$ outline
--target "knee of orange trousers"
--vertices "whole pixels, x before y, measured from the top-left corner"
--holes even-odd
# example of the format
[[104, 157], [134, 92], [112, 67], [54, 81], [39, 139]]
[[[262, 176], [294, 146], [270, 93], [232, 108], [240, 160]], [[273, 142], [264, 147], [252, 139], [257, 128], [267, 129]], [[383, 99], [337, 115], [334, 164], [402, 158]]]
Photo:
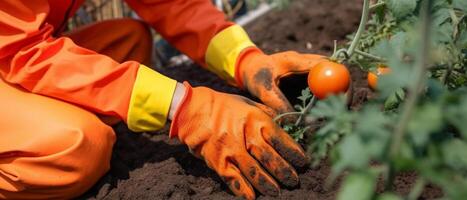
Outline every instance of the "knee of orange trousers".
[[116, 138], [112, 128], [106, 125], [102, 122], [94, 115], [83, 110], [72, 116], [63, 116], [59, 119], [55, 116], [48, 120], [46, 116], [38, 116], [44, 119], [44, 128], [40, 131], [48, 131], [44, 133], [38, 132], [34, 134], [43, 136], [34, 137], [35, 141], [26, 141], [26, 147], [22, 146], [19, 150], [12, 149], [12, 151], [0, 153], [0, 199], [4, 198], [9, 199], [69, 199], [81, 195], [93, 185], [101, 177], [109, 170], [112, 148]]
[[139, 20], [126, 18], [124, 19], [116, 19], [93, 23], [76, 29], [64, 34], [64, 36], [70, 37], [76, 44], [86, 48], [108, 56], [119, 62], [124, 62], [129, 60], [133, 60], [149, 66], [151, 65], [152, 45], [152, 35], [148, 25]]

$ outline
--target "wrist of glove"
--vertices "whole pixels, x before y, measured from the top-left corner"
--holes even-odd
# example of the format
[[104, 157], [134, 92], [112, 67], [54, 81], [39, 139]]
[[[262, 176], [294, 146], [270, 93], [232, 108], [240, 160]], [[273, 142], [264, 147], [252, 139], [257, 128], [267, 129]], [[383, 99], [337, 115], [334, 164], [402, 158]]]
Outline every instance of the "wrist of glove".
[[205, 160], [208, 166], [219, 174], [229, 187], [236, 195], [251, 199], [255, 198], [254, 188], [265, 195], [277, 196], [280, 191], [278, 182], [289, 187], [296, 187], [299, 182], [298, 175], [292, 166], [303, 167], [308, 163], [304, 152], [296, 142], [273, 122], [270, 115], [274, 115], [274, 111], [268, 107], [240, 96], [222, 93], [203, 87], [192, 88], [189, 84], [184, 83], [186, 88], [185, 96], [175, 114], [170, 131], [170, 136], [179, 138], [181, 142], [187, 145], [194, 154]]

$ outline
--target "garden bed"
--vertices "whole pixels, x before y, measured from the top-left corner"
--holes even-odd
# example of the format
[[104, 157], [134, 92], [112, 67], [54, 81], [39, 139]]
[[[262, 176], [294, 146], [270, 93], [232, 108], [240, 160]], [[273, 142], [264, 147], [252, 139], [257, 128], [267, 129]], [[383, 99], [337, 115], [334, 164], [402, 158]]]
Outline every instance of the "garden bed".
[[[83, 199], [235, 199], [217, 175], [205, 165], [203, 161], [196, 158], [188, 152], [187, 148], [176, 140], [168, 138], [168, 127], [161, 131], [149, 134], [132, 133], [124, 125], [120, 124], [115, 127], [118, 138], [113, 154], [110, 172], [101, 179], [94, 187], [80, 198]], [[333, 48], [333, 41], [345, 42], [346, 35], [354, 32], [358, 25], [361, 12], [361, 0], [294, 0], [289, 7], [281, 11], [273, 11], [255, 21], [246, 28], [253, 41], [268, 54], [288, 50], [295, 50], [301, 52], [330, 55]], [[301, 187], [291, 190], [282, 190], [281, 195], [276, 199], [335, 199], [338, 189], [339, 180], [333, 187], [325, 188], [324, 183], [330, 172], [330, 166], [326, 161], [317, 167], [300, 172]], [[165, 74], [180, 81], [188, 80], [193, 86], [206, 86], [221, 91], [249, 96], [244, 92], [227, 85], [212, 74], [193, 65], [186, 65], [159, 70]], [[351, 68], [352, 78], [354, 83], [355, 95], [353, 108], [357, 109], [364, 99], [371, 94], [366, 83], [366, 74], [356, 68]], [[407, 193], [414, 183], [414, 173], [408, 173], [399, 176], [394, 183], [397, 191], [401, 193]], [[425, 188], [422, 198], [428, 199], [442, 196], [441, 190], [429, 186]], [[271, 198], [258, 195], [261, 200]]]

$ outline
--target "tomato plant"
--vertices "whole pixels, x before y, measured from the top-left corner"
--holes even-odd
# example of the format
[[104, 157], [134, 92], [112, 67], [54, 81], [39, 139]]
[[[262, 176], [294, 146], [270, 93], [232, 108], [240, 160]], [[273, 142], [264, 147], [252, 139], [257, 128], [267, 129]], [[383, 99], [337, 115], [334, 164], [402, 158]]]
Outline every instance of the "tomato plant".
[[[302, 118], [321, 119], [325, 121], [324, 125], [311, 135], [307, 144], [314, 165], [319, 164], [323, 158], [329, 157], [332, 165], [331, 182], [346, 171], [338, 199], [418, 199], [422, 191], [427, 184], [435, 185], [443, 190], [446, 199], [465, 199], [467, 195], [467, 121], [467, 0], [380, 0], [370, 6], [370, 0], [364, 0], [361, 24], [355, 34], [350, 35], [351, 42], [344, 48], [335, 51], [330, 60], [349, 63], [368, 71], [373, 71], [381, 64], [391, 67], [391, 73], [378, 77], [377, 98], [369, 100], [361, 109], [349, 111], [343, 95], [331, 96], [318, 102], [313, 101], [313, 95], [305, 90], [299, 98], [303, 103], [296, 106], [300, 118], [295, 124], [283, 124], [283, 128], [290, 131], [296, 139], [303, 139], [303, 132], [312, 126]], [[417, 179], [411, 191], [405, 196], [395, 193], [392, 188], [397, 173], [414, 170], [417, 174]], [[382, 177], [385, 186], [383, 191], [375, 192], [378, 177]]]

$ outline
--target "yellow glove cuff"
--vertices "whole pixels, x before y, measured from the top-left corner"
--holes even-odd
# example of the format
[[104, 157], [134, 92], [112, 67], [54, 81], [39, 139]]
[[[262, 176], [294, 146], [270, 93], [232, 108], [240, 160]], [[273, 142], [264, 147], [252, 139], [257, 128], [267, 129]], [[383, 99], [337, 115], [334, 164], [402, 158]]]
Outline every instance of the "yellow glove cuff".
[[246, 33], [242, 27], [238, 25], [232, 25], [215, 35], [211, 40], [208, 46], [205, 59], [207, 64], [207, 68], [229, 82], [230, 83], [235, 84], [235, 74], [236, 64], [239, 56], [242, 51], [246, 48], [255, 46]]
[[134, 84], [131, 96], [127, 119], [129, 129], [136, 132], [153, 131], [160, 129], [165, 125], [173, 96], [177, 82], [143, 65], [140, 65], [135, 83]]

